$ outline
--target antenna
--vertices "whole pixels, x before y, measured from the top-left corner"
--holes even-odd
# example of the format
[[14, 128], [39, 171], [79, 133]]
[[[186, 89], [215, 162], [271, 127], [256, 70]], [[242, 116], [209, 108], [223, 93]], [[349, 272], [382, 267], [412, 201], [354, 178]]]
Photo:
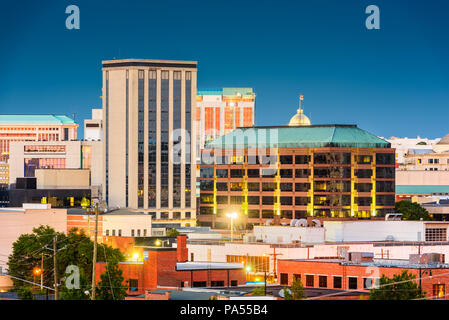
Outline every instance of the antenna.
[[302, 101], [304, 100], [303, 95], [304, 94], [300, 94], [299, 97], [299, 107], [298, 112], [299, 114], [303, 113], [302, 106]]

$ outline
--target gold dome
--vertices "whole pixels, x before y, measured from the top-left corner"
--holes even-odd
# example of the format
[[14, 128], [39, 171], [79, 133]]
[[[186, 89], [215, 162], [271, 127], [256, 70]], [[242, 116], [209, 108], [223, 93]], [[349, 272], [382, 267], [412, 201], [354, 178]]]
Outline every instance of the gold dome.
[[299, 109], [298, 109], [296, 114], [290, 119], [289, 126], [310, 126], [311, 124], [311, 122], [309, 118], [305, 115], [304, 114], [301, 105], [301, 101], [303, 100], [303, 96], [301, 94], [300, 96], [300, 100]]

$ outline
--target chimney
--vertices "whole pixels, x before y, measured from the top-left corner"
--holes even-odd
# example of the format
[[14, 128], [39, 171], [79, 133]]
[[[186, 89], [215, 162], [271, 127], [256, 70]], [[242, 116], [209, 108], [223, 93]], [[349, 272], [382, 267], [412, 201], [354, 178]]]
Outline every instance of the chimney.
[[184, 262], [188, 261], [188, 250], [186, 246], [187, 236], [185, 235], [178, 235], [177, 238], [177, 262]]

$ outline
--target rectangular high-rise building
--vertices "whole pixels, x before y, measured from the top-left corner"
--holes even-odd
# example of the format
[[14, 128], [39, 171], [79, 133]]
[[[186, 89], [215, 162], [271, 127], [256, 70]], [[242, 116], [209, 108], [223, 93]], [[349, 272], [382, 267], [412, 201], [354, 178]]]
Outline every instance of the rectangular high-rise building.
[[103, 131], [105, 171], [103, 195], [110, 208], [123, 207], [147, 212], [160, 222], [178, 222], [185, 226], [195, 224], [196, 214], [196, 168], [194, 164], [196, 139], [194, 123], [194, 114], [196, 99], [196, 83], [197, 61], [178, 61], [127, 59], [121, 60], [103, 61]]
[[255, 125], [255, 100], [256, 96], [252, 88], [223, 88], [221, 89], [199, 89], [197, 95], [196, 118], [197, 144], [197, 153], [199, 156], [199, 150], [204, 148], [206, 143], [226, 134], [239, 127], [250, 127]]

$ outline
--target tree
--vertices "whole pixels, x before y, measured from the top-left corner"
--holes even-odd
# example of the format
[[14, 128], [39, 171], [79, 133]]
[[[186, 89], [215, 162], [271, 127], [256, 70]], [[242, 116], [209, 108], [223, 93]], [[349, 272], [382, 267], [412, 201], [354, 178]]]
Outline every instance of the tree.
[[416, 277], [415, 275], [408, 273], [408, 270], [404, 270], [401, 274], [396, 274], [391, 278], [386, 277], [388, 276], [383, 275], [380, 279], [378, 288], [370, 289], [370, 300], [408, 300], [425, 297], [425, 294], [420, 289], [415, 281]]
[[396, 211], [403, 214], [403, 220], [418, 220], [422, 219], [427, 221], [432, 219], [429, 214], [428, 211], [417, 203], [413, 203], [409, 201], [398, 201], [400, 202], [396, 202]]
[[175, 237], [179, 235], [179, 234], [178, 230], [177, 230], [173, 228], [172, 228], [168, 230], [166, 234], [167, 237]]
[[18, 298], [21, 300], [34, 300], [34, 298], [30, 287], [21, 287], [17, 292]]
[[304, 289], [304, 288], [300, 279], [294, 279], [292, 283], [292, 284], [289, 291], [288, 288], [284, 288], [284, 299], [287, 300], [300, 300], [305, 298]]
[[[72, 288], [74, 289], [69, 289], [66, 283], [67, 279], [64, 281], [61, 287], [61, 290], [59, 298], [61, 300], [89, 300], [90, 298], [89, 291], [91, 288], [91, 282], [85, 277], [83, 272], [80, 269], [79, 288], [80, 289]], [[88, 294], [85, 293], [87, 292]]]
[[256, 296], [265, 296], [265, 286], [263, 285], [264, 286], [260, 286], [254, 287], [252, 291], [251, 290], [251, 295]]
[[[33, 277], [32, 270], [36, 266], [40, 267], [41, 263], [41, 255], [44, 255], [43, 282], [43, 286], [54, 287], [53, 266], [53, 256], [52, 243], [55, 236], [57, 237], [57, 249], [58, 271], [59, 279], [63, 278], [67, 266], [74, 265], [78, 267], [89, 283], [91, 282], [92, 274], [93, 242], [82, 231], [75, 228], [70, 231], [67, 235], [57, 232], [49, 226], [42, 226], [34, 228], [32, 234], [22, 234], [13, 244], [13, 251], [8, 259], [8, 273], [13, 276], [30, 281], [40, 282]], [[123, 254], [118, 250], [103, 244], [99, 244], [97, 252], [97, 262], [106, 261], [109, 259], [114, 259], [120, 261], [124, 260]], [[15, 289], [28, 285], [24, 282], [13, 278]]]
[[100, 280], [97, 285], [97, 293], [96, 300], [123, 300], [126, 296], [127, 286], [123, 284], [124, 278], [122, 275], [122, 270], [119, 268], [117, 260], [111, 260], [106, 263], [106, 269], [100, 276]]

